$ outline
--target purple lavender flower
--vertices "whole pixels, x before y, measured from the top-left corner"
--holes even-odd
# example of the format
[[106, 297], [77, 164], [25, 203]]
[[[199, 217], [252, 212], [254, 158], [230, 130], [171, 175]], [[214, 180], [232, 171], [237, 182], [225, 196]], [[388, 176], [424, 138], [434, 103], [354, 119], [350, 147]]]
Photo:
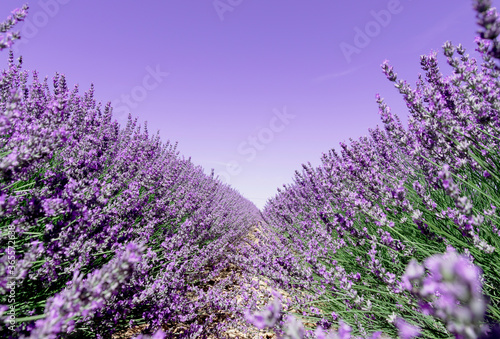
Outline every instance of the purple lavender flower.
[[264, 310], [252, 314], [248, 309], [245, 314], [245, 319], [258, 328], [263, 329], [267, 327], [273, 327], [276, 323], [281, 317], [281, 311], [282, 309], [281, 302], [277, 294], [273, 293], [275, 295], [274, 300], [265, 307]]
[[15, 40], [20, 39], [20, 35], [19, 32], [8, 32], [15, 24], [21, 21], [23, 21], [27, 14], [28, 6], [24, 4], [21, 9], [14, 9], [11, 13], [13, 14], [8, 17], [6, 21], [0, 23], [0, 32], [7, 32], [6, 35], [0, 35], [0, 50], [11, 47]]
[[398, 329], [399, 333], [399, 337], [402, 339], [409, 339], [414, 338], [420, 336], [420, 329], [416, 326], [412, 325], [408, 323], [403, 319], [401, 318], [397, 318], [395, 322], [395, 324]]
[[[480, 278], [481, 270], [470, 261], [466, 256], [458, 255], [454, 247], [448, 246], [446, 254], [432, 256], [426, 259], [424, 265], [429, 271], [429, 275], [423, 279], [422, 286], [416, 289], [412, 284], [404, 286], [423, 299], [431, 299], [429, 303], [421, 300], [420, 304], [423, 312], [433, 315], [445, 323], [447, 330], [458, 336], [466, 338], [477, 338], [484, 329], [480, 324], [483, 320], [486, 309], [486, 302], [483, 297]], [[409, 275], [402, 280], [410, 282]], [[415, 262], [408, 266], [417, 267]], [[413, 270], [407, 268], [407, 273]]]
[[352, 328], [341, 320], [339, 320], [339, 331], [338, 329], [339, 337], [341, 339], [349, 339]]
[[285, 335], [280, 339], [301, 339], [304, 337], [305, 331], [302, 322], [293, 316], [289, 316], [285, 325], [284, 326], [285, 330], [284, 331]]
[[81, 315], [85, 318], [101, 309], [110, 298], [117, 293], [122, 284], [130, 278], [135, 266], [141, 259], [141, 254], [144, 248], [130, 242], [124, 251], [101, 269], [92, 273], [88, 278], [84, 279], [82, 274], [75, 271], [70, 285], [61, 292], [50, 299], [47, 303], [45, 313], [47, 318], [36, 321], [36, 327], [31, 333], [30, 338], [56, 338], [58, 333], [63, 332], [71, 332], [74, 327], [74, 323], [73, 318]]
[[415, 281], [419, 281], [422, 277], [424, 273], [424, 268], [414, 259], [412, 259], [406, 268], [405, 274], [402, 277], [402, 281], [403, 285], [406, 289], [411, 290], [412, 288], [412, 282]]
[[[316, 339], [351, 339], [351, 327], [346, 324], [341, 320], [339, 322], [339, 327], [338, 331], [332, 330], [326, 332], [322, 327], [318, 326], [314, 333]], [[382, 334], [381, 330], [376, 332], [373, 332], [369, 338], [372, 339], [379, 339]]]
[[147, 335], [141, 334], [133, 337], [133, 339], [163, 339], [167, 336], [166, 335], [164, 331], [160, 329], [161, 330], [156, 331], [153, 335]]

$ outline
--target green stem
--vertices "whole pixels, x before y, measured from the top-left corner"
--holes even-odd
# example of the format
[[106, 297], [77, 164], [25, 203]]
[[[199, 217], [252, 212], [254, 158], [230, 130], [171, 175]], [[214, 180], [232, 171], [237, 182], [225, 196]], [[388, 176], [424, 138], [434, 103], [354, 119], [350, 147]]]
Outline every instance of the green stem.
[[[483, 195], [489, 200], [491, 200], [497, 204], [498, 205], [500, 205], [500, 203], [498, 200], [494, 199], [488, 195], [483, 192], [483, 191], [476, 188], [469, 183], [463, 179], [452, 173], [450, 174], [455, 178], [459, 180], [471, 188], [471, 190], [476, 190]], [[440, 166], [432, 161], [433, 160], [428, 159], [420, 154], [419, 155], [419, 156], [437, 167], [441, 169], [442, 169], [442, 166]]]

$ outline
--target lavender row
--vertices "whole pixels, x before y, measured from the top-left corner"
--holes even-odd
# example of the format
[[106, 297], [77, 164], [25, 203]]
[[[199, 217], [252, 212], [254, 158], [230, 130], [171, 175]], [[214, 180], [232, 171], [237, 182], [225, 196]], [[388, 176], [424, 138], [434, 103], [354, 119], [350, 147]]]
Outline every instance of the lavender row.
[[[320, 325], [324, 328], [337, 327], [340, 317], [354, 334], [368, 337], [369, 333], [380, 331], [392, 337], [401, 335], [399, 319], [404, 319], [424, 337], [446, 338], [452, 335], [462, 338], [477, 338], [495, 323], [500, 323], [500, 258], [497, 253], [500, 245], [499, 215], [497, 209], [500, 203], [498, 170], [500, 162], [499, 66], [494, 62], [500, 58], [498, 36], [500, 32], [498, 14], [489, 1], [474, 1], [474, 7], [482, 30], [476, 41], [483, 60], [481, 65], [467, 55], [463, 47], [445, 43], [443, 49], [454, 74], [445, 77], [440, 73], [435, 52], [421, 57], [421, 64], [426, 76], [419, 76], [416, 89], [397, 79], [397, 75], [387, 61], [382, 64], [383, 72], [403, 96], [410, 113], [407, 130], [380, 97], [376, 96], [385, 132], [379, 128], [369, 130], [370, 136], [351, 141], [350, 145], [341, 142], [341, 155], [333, 149], [322, 157], [322, 166], [303, 165], [303, 172], [296, 172], [293, 184], [283, 187], [266, 205], [263, 216], [267, 223], [266, 236], [277, 241], [262, 241], [262, 247], [252, 249], [254, 271], [268, 276], [278, 288], [286, 290], [293, 296], [285, 303], [296, 306], [294, 313], [306, 323]], [[417, 277], [408, 280], [408, 266], [454, 249], [483, 273], [471, 281], [469, 298], [453, 299], [443, 286], [436, 283], [437, 273], [430, 266]], [[408, 281], [413, 281], [427, 292], [418, 295]], [[445, 284], [454, 294], [460, 286], [450, 287], [451, 280], [445, 280]], [[463, 269], [457, 275], [466, 282], [470, 280]]]
[[161, 142], [159, 136], [149, 138], [146, 123], [142, 132], [130, 115], [125, 129], [120, 129], [116, 121], [112, 122], [112, 108], [109, 103], [104, 108], [94, 100], [94, 87], [80, 96], [77, 86], [70, 90], [63, 75], [57, 74], [52, 81], [52, 91], [47, 78], [40, 82], [36, 70], [30, 83], [28, 71], [22, 70], [22, 58], [16, 63], [11, 52], [8, 69], [3, 72], [0, 81], [0, 228], [0, 316], [2, 320], [2, 337], [56, 338], [68, 333], [94, 337], [108, 336], [130, 326], [147, 323], [152, 330], [168, 323], [182, 322], [189, 325], [186, 334], [202, 331], [214, 319], [196, 320], [202, 309], [217, 310], [227, 297], [223, 292], [227, 281], [216, 282], [209, 293], [201, 288], [227, 267], [226, 247], [239, 241], [260, 218], [257, 208], [236, 191], [180, 156], [175, 144]]

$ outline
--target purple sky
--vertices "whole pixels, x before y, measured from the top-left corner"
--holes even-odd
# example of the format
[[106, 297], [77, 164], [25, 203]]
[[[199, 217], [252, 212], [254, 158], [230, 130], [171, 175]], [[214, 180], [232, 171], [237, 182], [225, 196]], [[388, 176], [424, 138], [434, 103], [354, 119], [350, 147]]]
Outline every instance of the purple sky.
[[[477, 57], [473, 40], [478, 29], [471, 1], [443, 0], [436, 1], [386, 0], [341, 1], [229, 0], [188, 1], [184, 0], [154, 1], [43, 0], [30, 2], [29, 18], [15, 27], [23, 36], [14, 46], [15, 56], [23, 55], [24, 69], [39, 71], [40, 76], [52, 78], [56, 71], [65, 74], [69, 85], [79, 84], [81, 94], [94, 82], [96, 98], [104, 103], [111, 101], [114, 107], [113, 117], [124, 127], [129, 111], [142, 127], [147, 120], [150, 136], [159, 130], [162, 140], [178, 141], [180, 153], [209, 172], [211, 168], [261, 209], [277, 188], [291, 182], [295, 170], [300, 170], [302, 163], [320, 164], [321, 154], [333, 148], [340, 150], [339, 144], [368, 134], [368, 128], [382, 127], [374, 94], [379, 93], [407, 127], [408, 113], [402, 97], [382, 73], [380, 65], [387, 58], [400, 78], [409, 81], [413, 88], [420, 70], [419, 56], [437, 49], [442, 73], [448, 75], [451, 71], [442, 54], [442, 45], [447, 40], [464, 45], [470, 55]], [[13, 0], [0, 2], [0, 19], [6, 18], [14, 8], [21, 7], [24, 1]], [[0, 58], [2, 69], [7, 63], [8, 52]]]

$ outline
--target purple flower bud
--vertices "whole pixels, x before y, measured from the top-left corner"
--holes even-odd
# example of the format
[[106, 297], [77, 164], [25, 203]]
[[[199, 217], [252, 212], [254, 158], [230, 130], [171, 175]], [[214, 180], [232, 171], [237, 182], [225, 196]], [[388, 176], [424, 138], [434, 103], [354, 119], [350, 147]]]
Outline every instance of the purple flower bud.
[[281, 303], [278, 297], [275, 297], [272, 303], [266, 305], [265, 309], [259, 312], [252, 314], [248, 309], [245, 314], [245, 319], [258, 328], [263, 329], [267, 327], [273, 327], [277, 321], [281, 318], [281, 310], [282, 308]]
[[351, 335], [350, 336], [351, 330], [352, 330], [350, 326], [345, 323], [341, 320], [339, 320], [339, 338], [342, 339], [350, 339]]
[[302, 339], [304, 336], [305, 332], [304, 327], [301, 321], [292, 316], [290, 316], [287, 321], [285, 325], [285, 335], [282, 339]]
[[412, 290], [412, 282], [415, 280], [420, 280], [424, 273], [424, 268], [414, 259], [412, 259], [408, 265], [405, 271], [405, 273], [402, 277], [402, 283], [405, 289], [410, 290]]
[[417, 327], [408, 323], [404, 320], [403, 319], [398, 317], [396, 320], [395, 324], [399, 331], [399, 337], [402, 339], [409, 339], [414, 338], [420, 336], [420, 329]]

